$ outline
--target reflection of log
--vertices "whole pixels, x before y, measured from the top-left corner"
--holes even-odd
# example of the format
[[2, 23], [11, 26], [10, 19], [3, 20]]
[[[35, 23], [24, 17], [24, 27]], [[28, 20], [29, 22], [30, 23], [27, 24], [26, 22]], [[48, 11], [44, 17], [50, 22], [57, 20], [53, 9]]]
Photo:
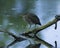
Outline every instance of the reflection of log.
[[14, 38], [14, 41], [7, 46], [7, 48], [9, 48], [9, 46], [11, 46], [18, 42], [20, 42], [24, 40], [25, 40], [27, 39], [23, 37], [19, 37], [15, 35], [14, 34], [9, 32], [10, 31], [4, 30], [0, 30], [0, 32], [2, 32], [6, 33]]
[[40, 42], [39, 44], [31, 44], [26, 47], [27, 48], [40, 48], [40, 44], [41, 46]]

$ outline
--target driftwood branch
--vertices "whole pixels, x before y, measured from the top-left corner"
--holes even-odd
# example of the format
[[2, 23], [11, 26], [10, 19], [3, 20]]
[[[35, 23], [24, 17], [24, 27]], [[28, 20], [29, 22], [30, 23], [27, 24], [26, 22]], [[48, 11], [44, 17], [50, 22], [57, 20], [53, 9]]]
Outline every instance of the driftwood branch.
[[30, 31], [28, 31], [24, 33], [21, 34], [29, 34], [34, 32], [35, 33], [36, 33], [43, 30], [56, 23], [60, 20], [57, 18], [58, 16], [56, 18], [44, 25], [38, 28], [34, 29]]
[[[60, 20], [60, 15], [58, 15], [55, 17], [56, 18], [46, 24], [40, 27], [27, 32], [20, 34], [21, 35], [32, 39], [37, 42], [45, 45], [50, 48], [54, 47], [54, 46], [41, 39], [36, 35], [37, 33], [43, 30], [56, 23]], [[26, 39], [22, 37], [18, 37], [12, 33], [8, 32], [10, 31], [4, 30], [0, 30], [0, 32], [9, 33], [7, 34], [11, 36], [15, 39], [14, 40], [12, 43], [8, 45], [8, 47], [16, 43], [17, 42], [22, 42], [20, 41], [26, 40]], [[30, 34], [33, 33], [35, 35], [33, 37], [28, 34]], [[55, 41], [55, 46], [58, 46], [57, 45], [57, 43]], [[56, 26], [55, 28], [57, 28]], [[56, 48], [57, 48], [57, 47], [56, 47]]]
[[[46, 29], [48, 27], [52, 25], [55, 24], [55, 30], [57, 28], [57, 22], [60, 20], [60, 15], [57, 15], [55, 16], [55, 19], [52, 20], [53, 20], [47, 23], [48, 23], [38, 28], [32, 30], [32, 31], [28, 31], [28, 32], [22, 33], [22, 35], [26, 36], [26, 37], [29, 37], [29, 38], [34, 38], [35, 41], [40, 42], [42, 44], [46, 45], [48, 48], [51, 48], [54, 47], [54, 46], [39, 38], [38, 36], [36, 36], [37, 33], [43, 30], [43, 29]], [[30, 36], [29, 34], [34, 33], [36, 35], [32, 37], [32, 36]], [[55, 43], [56, 44], [56, 43]], [[56, 45], [55, 45], [56, 46]], [[56, 48], [56, 47], [55, 48]]]

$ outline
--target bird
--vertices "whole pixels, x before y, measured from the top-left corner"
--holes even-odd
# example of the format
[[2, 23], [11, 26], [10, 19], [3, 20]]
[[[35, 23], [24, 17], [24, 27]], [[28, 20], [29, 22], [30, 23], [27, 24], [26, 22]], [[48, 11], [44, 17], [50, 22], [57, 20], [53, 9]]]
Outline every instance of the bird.
[[41, 25], [41, 24], [40, 20], [36, 14], [31, 13], [28, 13], [24, 14], [23, 18], [29, 25], [30, 23], [30, 28], [32, 24], [38, 25], [36, 24], [40, 25]]

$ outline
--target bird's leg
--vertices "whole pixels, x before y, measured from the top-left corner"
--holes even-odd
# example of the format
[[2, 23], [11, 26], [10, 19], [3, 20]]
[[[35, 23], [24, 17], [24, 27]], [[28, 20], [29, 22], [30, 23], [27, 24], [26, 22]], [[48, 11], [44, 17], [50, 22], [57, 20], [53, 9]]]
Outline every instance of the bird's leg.
[[31, 24], [28, 24], [27, 29], [28, 30], [32, 29], [31, 28]]
[[31, 29], [31, 24], [29, 24], [29, 29]]
[[30, 27], [31, 29], [31, 25], [30, 23]]
[[35, 27], [33, 28], [36, 28], [37, 27], [35, 23]]

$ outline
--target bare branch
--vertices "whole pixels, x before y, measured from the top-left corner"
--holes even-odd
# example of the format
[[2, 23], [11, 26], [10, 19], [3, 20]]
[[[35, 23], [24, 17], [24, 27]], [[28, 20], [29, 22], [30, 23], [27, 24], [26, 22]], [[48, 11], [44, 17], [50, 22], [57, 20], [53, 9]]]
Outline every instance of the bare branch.
[[46, 24], [38, 28], [36, 28], [32, 30], [22, 33], [23, 36], [25, 34], [36, 33], [47, 28], [48, 27], [56, 23], [60, 20], [60, 15], [56, 15], [55, 17], [56, 18]]
[[[59, 22], [60, 18], [60, 15], [58, 15], [54, 17], [56, 18], [46, 24], [40, 27], [27, 32], [21, 34], [27, 37], [28, 36], [28, 37], [33, 39], [38, 42], [40, 42], [40, 43], [45, 45], [50, 48], [54, 47], [54, 46], [50, 44], [36, 36], [37, 33], [42, 30], [56, 23], [57, 23], [58, 20]], [[31, 34], [32, 33], [35, 34], [34, 37], [28, 35]], [[57, 28], [57, 26], [54, 27]], [[56, 24], [56, 25], [57, 25], [58, 24]]]

